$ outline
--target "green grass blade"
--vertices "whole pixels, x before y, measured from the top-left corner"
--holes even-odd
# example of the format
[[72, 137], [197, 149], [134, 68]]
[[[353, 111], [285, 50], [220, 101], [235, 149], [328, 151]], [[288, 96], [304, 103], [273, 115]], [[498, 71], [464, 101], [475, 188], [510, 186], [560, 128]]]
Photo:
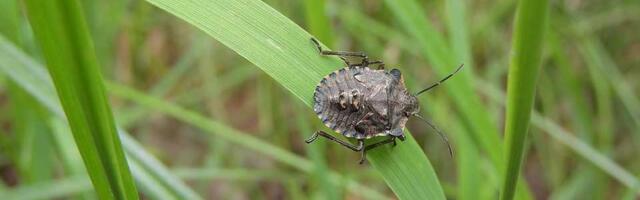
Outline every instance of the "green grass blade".
[[[315, 85], [324, 76], [342, 65], [338, 60], [319, 56], [309, 39], [312, 36], [288, 19], [262, 2], [250, 0], [236, 1], [210, 1], [198, 0], [187, 2], [171, 0], [151, 0], [150, 2], [201, 29], [259, 67], [306, 104], [310, 106]], [[372, 151], [368, 156], [370, 162], [383, 176], [386, 182], [400, 199], [444, 199], [444, 194], [434, 171], [426, 157], [415, 141], [411, 136], [407, 141], [393, 149], [387, 148]]]
[[20, 44], [20, 35], [19, 28], [20, 16], [19, 11], [18, 0], [5, 0], [0, 2], [0, 21], [3, 21], [3, 23], [0, 23], [0, 33], [4, 34], [7, 38], [17, 44]]
[[145, 196], [147, 196], [151, 199], [179, 199], [172, 194], [170, 190], [165, 189], [162, 185], [152, 183], [155, 181], [153, 175], [143, 168], [140, 165], [136, 160], [131, 159], [129, 162], [129, 165], [135, 179], [139, 186], [141, 191], [145, 191]]
[[[164, 165], [151, 154], [144, 149], [138, 142], [127, 133], [120, 130], [120, 132], [122, 143], [125, 148], [127, 154], [136, 165], [139, 170], [132, 171], [137, 181], [138, 177], [135, 172], [147, 172], [153, 179], [153, 181], [149, 180], [145, 181], [146, 184], [138, 184], [141, 185], [159, 185], [164, 186], [164, 190], [168, 190], [173, 195], [180, 199], [194, 199], [192, 200], [203, 199], [178, 178], [171, 173]], [[158, 186], [146, 186], [150, 188]]]
[[[10, 43], [0, 36], [0, 70], [30, 94], [52, 113], [57, 117], [64, 118], [64, 114], [57, 97], [52, 82], [45, 69]], [[140, 157], [145, 158], [138, 160], [142, 167], [149, 171], [155, 176], [155, 182], [142, 181], [138, 183], [144, 186], [141, 188], [156, 188], [159, 186], [145, 186], [144, 184], [164, 185], [166, 190], [171, 190], [178, 197], [182, 199], [201, 199], [181, 181], [173, 176], [165, 166], [154, 158], [154, 156], [147, 152], [138, 144], [134, 142], [128, 142], [133, 140], [128, 134], [121, 132], [122, 143], [124, 147], [130, 155], [129, 158], [134, 160]], [[148, 192], [143, 190], [145, 194]]]
[[51, 152], [52, 150], [51, 135], [46, 125], [47, 113], [43, 112], [43, 108], [26, 92], [11, 81], [6, 90], [10, 96], [9, 100], [11, 103], [12, 128], [14, 145], [10, 145], [13, 155], [14, 160], [21, 182], [28, 184], [45, 181], [53, 178], [53, 161]]
[[512, 46], [512, 54], [507, 86], [508, 87], [506, 113], [505, 130], [505, 147], [506, 169], [501, 194], [501, 199], [506, 200], [513, 199], [520, 171], [520, 167], [523, 157], [523, 153], [525, 146], [525, 141], [528, 129], [535, 93], [535, 88], [541, 63], [543, 40], [546, 28], [546, 23], [548, 16], [549, 3], [548, 0], [523, 0], [519, 2], [516, 14], [514, 32], [514, 38]]
[[300, 176], [296, 174], [293, 174], [288, 171], [250, 169], [236, 168], [232, 169], [210, 168], [179, 168], [174, 170], [173, 169], [173, 173], [180, 177], [184, 179], [191, 180], [200, 180], [204, 181], [219, 180], [232, 180], [255, 181], [262, 181], [266, 180], [273, 181], [287, 181], [292, 179], [301, 178], [306, 178], [306, 176]]
[[72, 134], [66, 122], [58, 118], [52, 117], [49, 120], [49, 126], [54, 136], [53, 141], [55, 144], [57, 152], [63, 164], [65, 171], [65, 175], [69, 176], [73, 176], [86, 175], [87, 173], [82, 160], [81, 156], [78, 151]]
[[453, 53], [455, 57], [461, 59], [465, 66], [471, 67], [475, 65], [473, 65], [473, 60], [471, 54], [471, 45], [468, 36], [467, 26], [466, 19], [466, 10], [465, 1], [461, 0], [452, 0], [450, 1], [446, 1], [447, 25], [448, 32], [451, 34], [449, 41], [450, 46]]
[[324, 41], [325, 44], [328, 44], [328, 46], [332, 46], [334, 42], [330, 24], [330, 19], [327, 15], [326, 6], [326, 0], [304, 0], [305, 14], [305, 19], [307, 27], [310, 33], [316, 36], [318, 40]]
[[138, 195], [119, 141], [110, 107], [105, 96], [100, 69], [84, 19], [79, 2], [62, 0], [56, 1], [45, 1], [32, 0], [25, 1], [29, 18], [37, 40], [45, 56], [49, 70], [54, 82], [77, 144], [97, 193], [102, 198], [137, 199]]
[[[62, 163], [65, 177], [86, 177], [88, 183], [90, 182], [87, 176], [87, 172], [81, 156], [76, 145], [70, 128], [65, 120], [57, 116], [53, 113], [49, 111], [50, 117], [48, 120], [49, 127], [53, 136], [53, 142], [55, 145], [56, 153]], [[95, 191], [90, 187], [87, 191], [77, 195], [81, 199], [95, 199]]]
[[[463, 200], [468, 199], [480, 199], [479, 195], [484, 188], [478, 187], [483, 175], [481, 170], [472, 164], [480, 161], [476, 146], [472, 142], [471, 135], [467, 133], [462, 132], [460, 133], [454, 133], [456, 140], [458, 152], [457, 156], [458, 162], [458, 189], [457, 194], [459, 199]], [[471, 53], [471, 45], [468, 36], [466, 17], [466, 13], [467, 9], [463, 0], [449, 0], [445, 2], [447, 21], [447, 27], [448, 31], [451, 35], [449, 39], [449, 43], [454, 56], [462, 60], [466, 67], [472, 68], [474, 65]]]
[[[551, 52], [551, 56], [559, 70], [560, 80], [559, 86], [562, 91], [567, 91], [565, 98], [568, 98], [572, 115], [571, 120], [574, 131], [582, 135], [592, 136], [593, 132], [591, 127], [593, 124], [593, 114], [587, 99], [583, 86], [583, 82], [586, 76], [582, 70], [574, 69], [574, 65], [570, 62], [568, 54], [569, 53], [562, 44], [562, 40], [557, 32], [558, 31], [549, 31], [548, 39], [547, 39]], [[554, 177], [554, 185], [558, 186], [563, 177], [562, 172], [558, 172]]]
[[593, 57], [588, 61], [597, 66], [593, 66], [595, 73], [605, 75], [605, 84], [610, 85], [622, 103], [633, 122], [634, 128], [634, 134], [640, 134], [640, 115], [640, 97], [636, 95], [631, 86], [632, 84], [624, 78], [617, 65], [606, 51], [603, 43], [599, 40], [592, 36], [587, 36], [578, 47], [589, 53], [586, 57]]
[[[611, 152], [615, 128], [613, 124], [614, 119], [613, 115], [612, 90], [608, 83], [607, 77], [600, 75], [606, 73], [612, 73], [599, 70], [600, 67], [605, 65], [601, 59], [603, 52], [599, 52], [593, 43], [589, 41], [583, 41], [577, 46], [585, 59], [593, 87], [595, 95], [595, 114], [592, 118], [594, 119], [594, 123], [590, 125], [596, 134], [590, 134], [586, 141], [587, 141], [602, 152]], [[597, 199], [601, 199], [605, 198], [606, 183], [609, 181], [600, 173], [594, 173], [592, 169], [592, 174], [587, 174], [589, 178], [587, 180], [589, 184], [580, 192], [587, 197], [593, 197]]]
[[589, 170], [584, 166], [580, 166], [580, 168], [574, 169], [571, 177], [568, 178], [562, 186], [555, 189], [548, 199], [553, 200], [570, 200], [584, 198], [589, 197], [584, 191], [591, 186], [591, 180], [590, 174], [593, 174], [593, 171]]
[[[184, 79], [185, 74], [191, 70], [196, 66], [195, 64], [198, 58], [205, 54], [205, 47], [211, 44], [203, 40], [204, 34], [196, 34], [192, 40], [186, 52], [181, 55], [179, 60], [172, 66], [170, 71], [158, 82], [153, 87], [149, 92], [155, 96], [164, 96], [172, 90], [177, 83]], [[144, 118], [148, 114], [141, 108], [127, 108], [125, 114], [119, 114], [117, 119], [120, 126], [126, 128]]]
[[59, 180], [54, 180], [35, 184], [25, 185], [9, 190], [2, 194], [3, 199], [35, 200], [40, 199], [50, 199], [67, 198], [75, 194], [91, 190], [91, 183], [88, 177], [84, 176], [79, 176], [75, 177], [72, 177]]

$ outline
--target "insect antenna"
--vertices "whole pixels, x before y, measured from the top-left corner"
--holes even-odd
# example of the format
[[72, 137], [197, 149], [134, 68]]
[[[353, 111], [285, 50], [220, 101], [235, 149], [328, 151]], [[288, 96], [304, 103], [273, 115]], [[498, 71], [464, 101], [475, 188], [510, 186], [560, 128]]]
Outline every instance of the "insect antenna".
[[428, 124], [431, 128], [435, 130], [444, 142], [446, 143], [451, 157], [453, 157], [453, 154], [452, 149], [449, 143], [448, 139], [436, 126], [426, 119], [421, 116], [417, 114], [412, 115], [418, 118], [422, 121]]
[[459, 71], [464, 65], [465, 64], [461, 64], [454, 72], [446, 76], [446, 77], [439, 81], [424, 89], [416, 93], [415, 96], [417, 96], [422, 93], [434, 88], [442, 83], [451, 77]]

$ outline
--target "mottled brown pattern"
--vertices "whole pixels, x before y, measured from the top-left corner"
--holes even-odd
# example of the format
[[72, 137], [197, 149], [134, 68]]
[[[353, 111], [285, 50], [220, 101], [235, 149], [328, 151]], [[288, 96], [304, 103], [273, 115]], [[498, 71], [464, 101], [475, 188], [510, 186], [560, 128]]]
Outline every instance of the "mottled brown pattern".
[[333, 130], [346, 136], [361, 139], [389, 135], [391, 130], [403, 128], [408, 118], [406, 110], [412, 114], [417, 110], [415, 97], [407, 92], [399, 71], [394, 69], [390, 72], [382, 70], [374, 70], [367, 67], [347, 67], [333, 72], [322, 79], [316, 88], [314, 96], [314, 110], [325, 125]]

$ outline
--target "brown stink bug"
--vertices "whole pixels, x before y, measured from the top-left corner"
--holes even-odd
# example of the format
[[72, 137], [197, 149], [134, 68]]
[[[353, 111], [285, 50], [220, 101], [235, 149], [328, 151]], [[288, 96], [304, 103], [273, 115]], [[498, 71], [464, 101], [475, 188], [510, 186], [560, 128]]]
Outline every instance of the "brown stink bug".
[[[452, 151], [447, 139], [434, 125], [417, 114], [420, 109], [416, 96], [439, 85], [459, 71], [463, 65], [459, 66], [455, 71], [436, 83], [414, 94], [407, 91], [401, 73], [397, 68], [389, 71], [384, 71], [384, 65], [382, 61], [369, 61], [367, 55], [362, 52], [324, 51], [315, 39], [311, 38], [321, 55], [331, 55], [338, 56], [346, 63], [346, 67], [333, 72], [323, 78], [317, 86], [314, 95], [314, 111], [326, 126], [348, 138], [355, 138], [359, 144], [354, 145], [349, 142], [341, 140], [323, 131], [317, 131], [304, 142], [310, 143], [321, 136], [338, 143], [354, 151], [361, 152], [360, 164], [364, 162], [366, 151], [388, 143], [396, 144], [396, 137], [403, 142], [405, 138], [403, 130], [410, 116], [415, 116], [425, 122], [438, 133], [448, 146], [450, 155]], [[387, 139], [365, 146], [365, 140], [376, 136], [388, 136]], [[356, 57], [361, 59], [360, 63], [350, 64], [345, 57]], [[369, 65], [377, 65], [377, 69], [370, 69]]]

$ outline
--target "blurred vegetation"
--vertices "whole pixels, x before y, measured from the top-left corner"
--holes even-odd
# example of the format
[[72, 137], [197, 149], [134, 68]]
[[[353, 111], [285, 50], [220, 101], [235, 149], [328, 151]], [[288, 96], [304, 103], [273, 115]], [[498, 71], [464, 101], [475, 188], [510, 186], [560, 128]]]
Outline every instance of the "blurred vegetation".
[[[358, 154], [322, 140], [308, 146], [302, 140], [316, 130], [326, 129], [304, 103], [263, 66], [259, 67], [194, 26], [145, 1], [81, 1], [110, 99], [112, 110], [137, 188], [144, 199], [377, 199], [396, 198], [384, 170], [378, 167], [383, 160], [374, 160], [372, 164], [357, 165]], [[437, 80], [462, 63], [466, 66], [461, 73], [438, 88], [420, 97], [423, 113], [448, 134], [454, 149], [454, 157], [450, 158], [445, 146], [432, 129], [411, 119], [407, 127], [430, 160], [439, 182], [425, 187], [441, 187], [447, 199], [498, 199], [502, 187], [504, 164], [503, 136], [505, 95], [517, 0], [479, 1], [453, 1], [375, 0], [358, 3], [330, 0], [264, 0], [267, 4], [309, 32], [332, 49], [365, 51], [373, 58], [384, 60], [388, 68], [402, 69], [408, 89], [415, 91]], [[640, 0], [597, 1], [593, 0], [550, 1], [548, 27], [544, 41], [541, 67], [528, 136], [522, 147], [525, 153], [515, 199], [640, 199], [640, 193], [640, 82]], [[46, 70], [41, 49], [36, 43], [22, 0], [2, 0], [0, 6], [0, 196], [15, 199], [67, 198], [74, 199], [92, 199], [96, 197]], [[307, 40], [295, 46], [313, 48]], [[310, 66], [281, 66], [304, 69]], [[326, 69], [340, 68], [339, 64]]]

